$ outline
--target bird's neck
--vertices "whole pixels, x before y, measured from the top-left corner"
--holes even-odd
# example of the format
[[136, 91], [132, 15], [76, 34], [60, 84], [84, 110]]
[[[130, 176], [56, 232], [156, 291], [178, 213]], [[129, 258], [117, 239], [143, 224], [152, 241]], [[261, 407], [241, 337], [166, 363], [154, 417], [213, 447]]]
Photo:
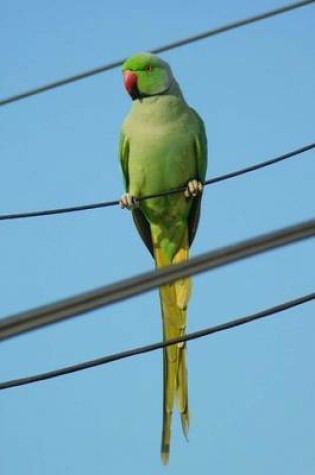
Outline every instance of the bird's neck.
[[178, 116], [178, 114], [187, 107], [187, 106], [180, 88], [175, 79], [174, 79], [170, 88], [166, 94], [161, 94], [134, 100], [132, 103], [131, 113], [140, 116], [149, 120], [160, 117], [173, 116]]

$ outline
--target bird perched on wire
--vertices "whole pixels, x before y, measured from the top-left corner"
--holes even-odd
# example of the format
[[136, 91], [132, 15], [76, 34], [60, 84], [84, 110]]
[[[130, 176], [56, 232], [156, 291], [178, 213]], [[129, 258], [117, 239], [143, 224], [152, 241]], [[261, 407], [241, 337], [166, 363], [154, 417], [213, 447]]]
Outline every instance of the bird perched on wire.
[[[126, 192], [120, 198], [120, 207], [132, 210], [133, 219], [140, 235], [159, 268], [188, 259], [190, 247], [194, 239], [199, 221], [202, 189], [207, 167], [207, 142], [204, 124], [196, 111], [188, 106], [168, 64], [160, 58], [150, 53], [137, 53], [128, 58], [123, 65], [123, 76], [125, 87], [132, 99], [131, 109], [122, 124], [120, 136], [120, 160]], [[163, 423], [161, 447], [161, 459], [166, 464], [169, 458], [172, 410], [176, 402], [180, 414], [183, 432], [187, 438], [189, 423], [188, 392], [186, 361], [186, 344], [179, 344], [165, 348], [163, 353], [164, 379], [163, 406]], [[191, 288], [191, 278], [185, 278], [159, 288], [163, 327], [163, 339], [168, 339], [184, 335], [186, 327], [186, 314]], [[137, 202], [137, 198], [181, 186], [186, 186], [185, 192], [144, 200]]]

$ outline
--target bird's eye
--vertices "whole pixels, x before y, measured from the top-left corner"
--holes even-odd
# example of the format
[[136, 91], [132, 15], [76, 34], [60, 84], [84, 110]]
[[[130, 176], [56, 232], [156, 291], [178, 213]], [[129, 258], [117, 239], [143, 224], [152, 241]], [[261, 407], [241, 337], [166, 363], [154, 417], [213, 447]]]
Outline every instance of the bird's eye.
[[150, 64], [146, 66], [145, 66], [144, 70], [148, 72], [152, 71], [152, 65]]

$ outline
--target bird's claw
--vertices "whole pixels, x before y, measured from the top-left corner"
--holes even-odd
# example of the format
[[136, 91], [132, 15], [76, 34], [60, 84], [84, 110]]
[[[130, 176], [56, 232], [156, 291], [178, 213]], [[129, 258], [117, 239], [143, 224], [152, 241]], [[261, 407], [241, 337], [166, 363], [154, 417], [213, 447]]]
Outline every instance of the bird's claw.
[[131, 194], [127, 193], [126, 193], [122, 195], [121, 196], [119, 200], [119, 204], [122, 209], [126, 208], [129, 210], [139, 207], [139, 203]]
[[195, 179], [188, 182], [186, 190], [185, 189], [184, 194], [186, 198], [198, 196], [197, 195], [202, 192], [203, 186], [201, 182]]

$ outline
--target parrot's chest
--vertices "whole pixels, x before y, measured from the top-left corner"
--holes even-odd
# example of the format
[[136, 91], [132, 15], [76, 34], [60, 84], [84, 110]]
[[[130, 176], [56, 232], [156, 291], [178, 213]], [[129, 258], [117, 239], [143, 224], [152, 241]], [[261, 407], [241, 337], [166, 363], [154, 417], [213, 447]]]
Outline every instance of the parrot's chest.
[[130, 185], [130, 192], [138, 196], [145, 194], [154, 193], [181, 185], [185, 183], [195, 175], [194, 140], [190, 128], [181, 122], [169, 122], [164, 123], [149, 121], [148, 123], [142, 122], [133, 127], [132, 132], [129, 136], [129, 162], [128, 166]]

